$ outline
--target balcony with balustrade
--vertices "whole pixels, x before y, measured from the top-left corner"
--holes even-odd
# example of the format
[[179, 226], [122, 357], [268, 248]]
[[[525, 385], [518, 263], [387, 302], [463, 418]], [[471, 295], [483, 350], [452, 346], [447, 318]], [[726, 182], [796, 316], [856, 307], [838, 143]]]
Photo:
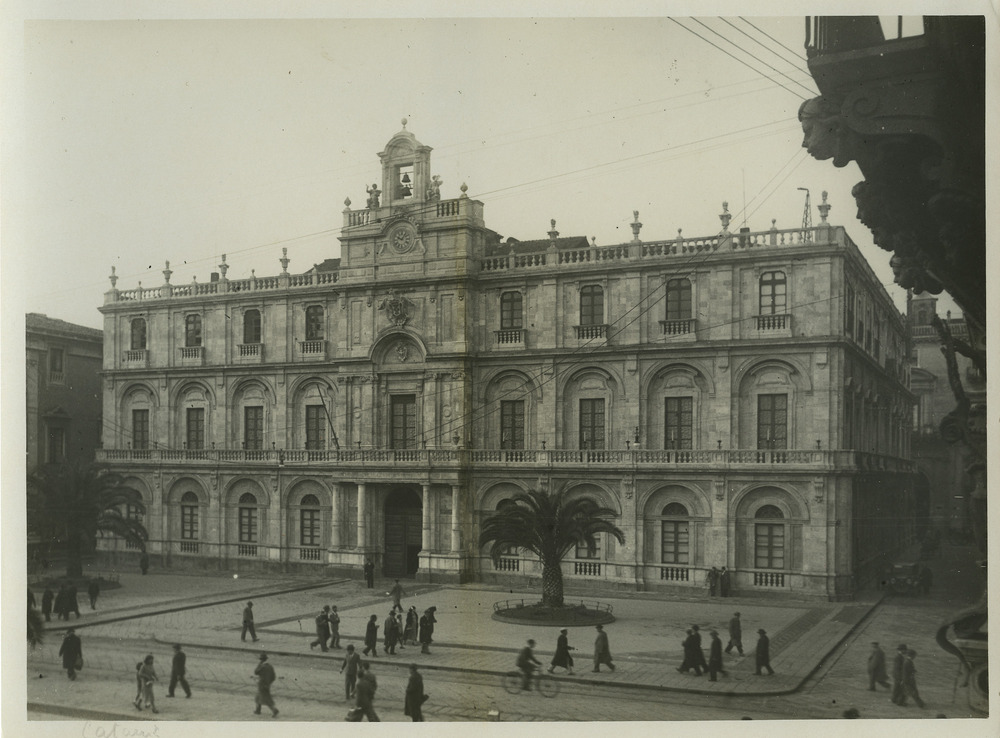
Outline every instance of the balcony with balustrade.
[[510, 350], [525, 349], [525, 344], [526, 330], [522, 328], [516, 329], [503, 329], [494, 331], [495, 348], [499, 350]]

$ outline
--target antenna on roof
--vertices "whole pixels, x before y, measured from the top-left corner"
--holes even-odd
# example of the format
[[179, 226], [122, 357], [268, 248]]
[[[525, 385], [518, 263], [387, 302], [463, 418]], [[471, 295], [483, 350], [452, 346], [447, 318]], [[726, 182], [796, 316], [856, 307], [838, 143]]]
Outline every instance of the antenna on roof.
[[805, 202], [803, 214], [802, 225], [802, 229], [808, 229], [812, 227], [810, 193], [809, 188], [799, 187], [797, 189], [806, 193], [805, 198]]

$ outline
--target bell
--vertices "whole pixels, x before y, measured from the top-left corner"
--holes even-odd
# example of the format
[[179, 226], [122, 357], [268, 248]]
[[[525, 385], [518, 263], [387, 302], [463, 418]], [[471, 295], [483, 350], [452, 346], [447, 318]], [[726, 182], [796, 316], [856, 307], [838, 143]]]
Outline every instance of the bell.
[[409, 177], [408, 173], [404, 173], [401, 182], [405, 185], [409, 184], [411, 181], [410, 177]]

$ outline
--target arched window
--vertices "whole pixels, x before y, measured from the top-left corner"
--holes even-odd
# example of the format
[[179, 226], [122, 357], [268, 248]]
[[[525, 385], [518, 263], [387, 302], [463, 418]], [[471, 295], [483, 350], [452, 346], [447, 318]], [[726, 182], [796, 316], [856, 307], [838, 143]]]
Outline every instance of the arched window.
[[661, 564], [686, 565], [690, 563], [690, 529], [688, 509], [680, 503], [674, 502], [666, 505], [663, 509], [661, 515], [665, 518], [672, 518], [661, 521], [662, 536], [661, 551]]
[[146, 349], [147, 343], [147, 331], [146, 320], [143, 318], [136, 318], [131, 321], [130, 328], [130, 348], [133, 350], [142, 350]]
[[604, 293], [603, 288], [599, 285], [587, 285], [581, 288], [580, 295], [580, 326], [591, 326], [604, 324]]
[[199, 501], [197, 496], [194, 492], [188, 491], [181, 497], [181, 536], [182, 540], [191, 541], [199, 539]]
[[242, 544], [253, 544], [258, 542], [258, 516], [257, 499], [252, 493], [246, 492], [239, 499], [239, 506], [238, 510], [239, 522], [239, 542]]
[[692, 293], [690, 280], [685, 278], [668, 279], [666, 286], [666, 320], [689, 320], [692, 316], [691, 299]]
[[244, 312], [243, 331], [243, 344], [257, 344], [261, 343], [261, 314], [259, 310], [255, 309], [251, 309]]
[[785, 525], [783, 521], [784, 516], [781, 510], [773, 505], [763, 505], [756, 512], [754, 517], [759, 522], [755, 522], [755, 568], [762, 569], [785, 569]]
[[575, 555], [577, 559], [601, 559], [601, 540], [604, 535], [599, 533], [595, 537], [595, 548], [592, 553], [585, 544], [577, 543], [575, 551], [576, 551]]
[[760, 276], [760, 315], [768, 315], [785, 314], [787, 305], [787, 286], [785, 273], [781, 271], [767, 271]]
[[313, 305], [306, 308], [305, 316], [306, 320], [305, 340], [310, 341], [315, 341], [324, 340], [325, 336], [324, 323], [324, 308], [320, 305]]
[[[496, 508], [497, 511], [503, 511], [518, 507], [517, 503], [509, 498], [504, 498], [497, 503]], [[519, 553], [519, 548], [514, 545], [508, 545], [503, 548], [501, 552], [501, 556], [517, 556]]]
[[300, 502], [300, 546], [320, 546], [320, 504], [318, 498], [312, 494], [306, 494]]
[[505, 330], [512, 329], [521, 329], [523, 326], [523, 297], [521, 292], [517, 291], [506, 292], [501, 295], [501, 329]]
[[195, 314], [190, 314], [185, 317], [185, 347], [198, 347], [202, 346], [202, 319], [201, 315]]

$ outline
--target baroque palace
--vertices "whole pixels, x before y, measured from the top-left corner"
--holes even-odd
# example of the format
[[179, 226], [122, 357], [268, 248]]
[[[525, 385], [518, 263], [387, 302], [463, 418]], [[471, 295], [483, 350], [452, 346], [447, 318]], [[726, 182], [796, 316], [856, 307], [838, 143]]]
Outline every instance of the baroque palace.
[[[169, 263], [160, 288], [117, 289], [114, 273], [104, 303], [104, 447], [97, 454], [144, 495], [150, 554], [165, 566], [313, 571], [323, 575], [356, 574], [369, 557], [383, 575], [434, 581], [503, 581], [526, 587], [541, 576], [534, 557], [513, 549], [495, 565], [476, 545], [481, 521], [518, 491], [536, 488], [590, 497], [614, 511], [626, 544], [604, 538], [596, 552], [572, 551], [563, 564], [567, 582], [607, 588], [680, 590], [703, 588], [710, 567], [729, 567], [734, 591], [842, 599], [878, 576], [893, 554], [914, 540], [917, 518], [909, 453], [912, 410], [904, 319], [844, 229], [828, 224], [825, 196], [815, 228], [732, 232], [725, 204], [716, 236], [643, 241], [637, 212], [631, 242], [606, 247], [550, 230], [543, 240], [502, 239], [484, 221], [483, 203], [466, 196], [441, 200], [439, 178], [431, 175], [430, 148], [419, 143], [404, 125], [380, 154], [382, 177], [362, 210], [344, 203], [341, 257], [294, 274], [284, 253], [278, 275], [228, 280], [225, 255], [209, 283], [171, 284]], [[103, 555], [115, 561], [135, 555], [123, 541], [105, 539]]]

